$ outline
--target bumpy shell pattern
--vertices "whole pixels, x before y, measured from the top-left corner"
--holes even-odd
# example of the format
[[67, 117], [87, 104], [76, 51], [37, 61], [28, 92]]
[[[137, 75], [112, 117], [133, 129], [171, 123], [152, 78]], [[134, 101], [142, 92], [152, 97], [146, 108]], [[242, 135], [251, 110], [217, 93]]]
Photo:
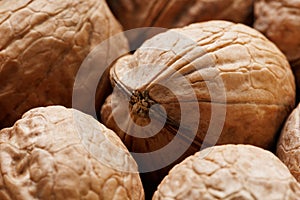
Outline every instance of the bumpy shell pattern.
[[[180, 109], [178, 104], [185, 109], [189, 109], [190, 102], [196, 100], [191, 98], [191, 94], [180, 82], [172, 81], [174, 69], [187, 79], [195, 94], [200, 108], [201, 117], [196, 142], [201, 144], [208, 128], [211, 115], [211, 105], [222, 106], [226, 103], [226, 119], [218, 143], [245, 143], [254, 144], [264, 148], [268, 148], [273, 145], [275, 135], [282, 123], [294, 106], [295, 90], [294, 78], [288, 62], [285, 57], [273, 44], [257, 31], [244, 25], [223, 21], [211, 21], [192, 25], [179, 29], [175, 29], [158, 35], [147, 41], [132, 55], [126, 56], [118, 60], [111, 70], [112, 84], [118, 84], [130, 91], [146, 91], [150, 99], [164, 107], [173, 122], [180, 124]], [[158, 134], [147, 140], [132, 137], [121, 131], [115, 123], [113, 114], [117, 113], [123, 124], [128, 122], [124, 114], [126, 106], [120, 103], [124, 97], [117, 92], [112, 94], [115, 100], [111, 103], [111, 97], [107, 99], [107, 103], [102, 108], [102, 119], [105, 124], [116, 131], [130, 150], [141, 152], [159, 149], [165, 142], [169, 142], [176, 132], [169, 129], [162, 129], [163, 134]], [[159, 85], [162, 80], [170, 81], [183, 101], [178, 103], [173, 94]], [[216, 78], [222, 78], [226, 94], [226, 99], [219, 98], [222, 91]], [[146, 125], [148, 121], [136, 114], [131, 115], [138, 123]], [[200, 119], [194, 119], [192, 114], [187, 121], [191, 124]], [[184, 38], [189, 38], [193, 43], [180, 42]], [[135, 132], [128, 123], [127, 133]], [[175, 37], [174, 33], [179, 34], [181, 38]], [[216, 96], [213, 102], [211, 96]]]
[[[104, 0], [69, 0], [61, 1], [35, 0], [1, 0], [0, 5], [0, 107], [1, 112], [0, 117], [0, 128], [12, 126], [15, 121], [20, 118], [23, 113], [33, 107], [57, 104], [70, 107], [73, 99], [71, 99], [74, 79], [76, 73], [82, 62], [89, 52], [98, 44], [112, 35], [121, 31], [121, 27], [115, 19], [108, 8]], [[127, 48], [125, 37], [118, 44], [118, 49]]]
[[130, 29], [140, 27], [146, 27], [150, 26], [171, 28], [172, 27], [180, 27], [185, 26], [191, 23], [210, 20], [227, 20], [237, 22], [247, 23], [252, 11], [253, 0], [148, 0], [146, 4], [143, 0], [109, 0], [108, 3], [114, 14], [125, 28], [123, 29]]
[[[136, 199], [140, 200], [144, 198], [142, 185], [137, 170], [137, 165], [125, 147], [115, 133], [98, 122], [91, 117], [76, 110], [71, 109], [67, 109], [61, 106], [51, 106], [49, 107], [32, 109], [23, 115], [22, 119], [18, 120], [13, 127], [1, 130], [0, 135], [0, 200], [54, 199], [58, 200], [75, 199]], [[118, 154], [114, 153], [115, 146], [120, 150]], [[125, 170], [117, 170], [121, 168]]]
[[287, 120], [283, 129], [282, 130], [280, 138], [278, 142], [277, 149], [277, 154], [280, 159], [285, 163], [291, 172], [299, 182], [300, 180], [300, 124], [300, 105], [298, 105], [298, 106], [291, 114]]
[[[101, 119], [103, 123], [117, 133], [130, 151], [138, 153], [159, 152], [176, 140], [177, 144], [162, 153], [150, 154], [154, 156], [144, 161], [138, 162], [140, 169], [144, 166], [148, 167], [156, 164], [167, 163], [162, 168], [169, 164], [169, 168], [187, 156], [195, 153], [204, 145], [239, 143], [253, 144], [265, 148], [270, 148], [274, 146], [276, 133], [289, 113], [294, 108], [295, 94], [295, 88], [294, 77], [286, 58], [273, 43], [257, 31], [244, 25], [223, 21], [211, 21], [189, 25], [183, 28], [174, 29], [158, 35], [148, 40], [132, 55], [124, 56], [118, 60], [111, 70], [111, 81], [115, 88], [114, 93], [108, 97], [101, 110]], [[157, 104], [163, 107], [167, 114], [166, 124], [160, 129], [156, 129], [163, 120], [155, 115], [156, 111], [151, 112], [151, 107]], [[145, 178], [153, 187], [169, 170], [165, 168], [160, 171]], [[165, 83], [173, 89], [170, 91], [160, 83]], [[196, 136], [193, 135], [189, 129], [196, 129]], [[219, 119], [221, 115], [225, 115], [224, 120]], [[180, 152], [185, 146], [187, 146], [185, 152]], [[174, 155], [173, 164], [169, 159]], [[177, 127], [185, 127], [181, 132]], [[224, 126], [215, 129], [223, 122]], [[163, 113], [158, 109], [158, 113]], [[147, 117], [148, 113], [151, 119]]]
[[300, 186], [282, 162], [274, 155], [270, 152], [250, 145], [225, 145], [223, 146], [217, 146], [209, 148], [190, 157], [174, 167], [164, 179], [160, 185], [154, 195], [153, 200], [160, 200], [164, 199], [173, 200], [186, 200], [184, 199], [195, 200], [201, 199], [210, 200], [232, 200], [236, 199], [245, 200], [266, 200], [264, 199], [280, 200], [284, 199], [295, 200], [300, 198]]
[[293, 69], [296, 75], [298, 88], [300, 85], [300, 26], [300, 0], [256, 0], [255, 3], [255, 14], [256, 20], [253, 26], [258, 30], [263, 33], [272, 41], [278, 46], [287, 57], [294, 69]]

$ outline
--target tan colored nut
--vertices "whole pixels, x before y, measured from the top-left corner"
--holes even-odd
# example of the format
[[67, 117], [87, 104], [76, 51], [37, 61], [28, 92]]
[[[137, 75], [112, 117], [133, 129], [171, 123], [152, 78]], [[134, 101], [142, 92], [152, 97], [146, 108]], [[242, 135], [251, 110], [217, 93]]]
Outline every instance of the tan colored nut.
[[278, 46], [287, 57], [294, 69], [296, 75], [297, 81], [298, 86], [300, 86], [300, 36], [300, 0], [255, 0], [255, 14], [256, 20], [254, 24], [255, 28], [263, 33], [272, 41]]
[[173, 200], [186, 200], [184, 199], [195, 200], [201, 199], [210, 200], [263, 200], [267, 199], [272, 200], [279, 200], [283, 199], [296, 200], [300, 198], [300, 186], [282, 162], [274, 155], [270, 152], [250, 145], [225, 145], [223, 146], [216, 146], [208, 148], [189, 157], [179, 164], [174, 167], [164, 179], [153, 196], [153, 200], [160, 200], [164, 199]]
[[300, 124], [299, 126], [300, 120], [300, 105], [298, 105], [298, 106], [291, 114], [287, 120], [283, 129], [282, 130], [277, 146], [277, 152], [276, 152], [278, 156], [289, 169], [294, 176], [299, 182], [300, 180]]
[[67, 109], [61, 106], [49, 106], [51, 107], [37, 108], [33, 109], [25, 113], [22, 118], [15, 123], [13, 127], [0, 130], [0, 199], [5, 200], [54, 199], [58, 200], [93, 199], [133, 199], [140, 200], [144, 199], [143, 188], [137, 170], [137, 165], [126, 148], [114, 132], [108, 129], [91, 117], [76, 110], [71, 109]]
[[[172, 80], [174, 71], [181, 73], [185, 77], [195, 93], [201, 112], [201, 119], [192, 119], [193, 115], [184, 117], [191, 117], [190, 122], [200, 120], [200, 125], [196, 139], [195, 144], [201, 144], [206, 133], [211, 115], [211, 104], [222, 106], [226, 103], [226, 118], [222, 133], [218, 141], [219, 144], [232, 143], [249, 143], [265, 148], [271, 147], [274, 142], [275, 135], [282, 123], [294, 106], [295, 90], [294, 77], [285, 56], [278, 50], [276, 46], [257, 31], [244, 25], [223, 21], [209, 21], [188, 26], [181, 29], [174, 29], [158, 35], [147, 41], [132, 55], [123, 57], [111, 68], [111, 75], [112, 83], [123, 88], [122, 92], [115, 92], [113, 106], [110, 102], [112, 97], [107, 99], [107, 103], [102, 107], [102, 121], [118, 133], [130, 150], [135, 151], [146, 151], [159, 149], [165, 142], [169, 142], [176, 133], [170, 129], [163, 129], [164, 134], [157, 134], [150, 139], [138, 139], [126, 134], [118, 129], [118, 125], [114, 123], [114, 117], [119, 116], [125, 124], [128, 118], [121, 118], [129, 104], [131, 116], [138, 123], [142, 125], [149, 123], [146, 116], [150, 106], [157, 103], [164, 107], [173, 123], [168, 124], [174, 128], [180, 124], [180, 111], [179, 104], [188, 110], [191, 99], [191, 91], [187, 91], [185, 86], [178, 82], [173, 84]], [[175, 86], [177, 94], [185, 101], [176, 103], [176, 96], [165, 88], [159, 85], [164, 80], [169, 81]], [[217, 85], [217, 78], [221, 78], [224, 84], [226, 95], [225, 101], [215, 98], [212, 103], [211, 94], [221, 94], [221, 86]], [[131, 100], [125, 105], [120, 103], [125, 95], [131, 95]], [[127, 133], [132, 131], [129, 123]], [[147, 101], [147, 106], [142, 105], [143, 101]], [[111, 105], [115, 110], [111, 112]], [[119, 113], [113, 117], [112, 113]], [[193, 43], [183, 43], [188, 41]]]
[[147, 27], [149, 26], [169, 28], [174, 27], [180, 27], [185, 26], [191, 23], [216, 19], [228, 20], [230, 21], [248, 23], [252, 12], [253, 0], [198, 0], [194, 1], [186, 0], [162, 0], [158, 1], [154, 0], [148, 0], [146, 4], [144, 0], [111, 0], [107, 2], [114, 14], [121, 23], [125, 29], [130, 29], [140, 27]]
[[[70, 107], [72, 102], [72, 92], [75, 75], [82, 62], [91, 50], [97, 45], [112, 35], [121, 31], [121, 27], [114, 18], [107, 6], [104, 0], [88, 0], [84, 1], [74, 0], [66, 0], [61, 2], [44, 0], [24, 0], [20, 1], [2, 0], [0, 3], [0, 106], [1, 113], [0, 118], [0, 128], [12, 126], [15, 121], [20, 118], [22, 114], [31, 108], [39, 106], [58, 104]], [[127, 48], [127, 43], [125, 37], [119, 43], [117, 50]]]
[[[174, 137], [179, 138], [177, 146], [167, 152], [178, 152], [177, 147], [188, 143], [189, 147], [175, 163], [168, 163], [170, 167], [185, 157], [198, 151], [206, 137], [205, 145], [224, 144], [232, 143], [237, 144], [242, 143], [251, 144], [265, 148], [274, 148], [276, 134], [284, 121], [294, 107], [295, 95], [295, 87], [294, 78], [288, 62], [285, 57], [274, 44], [256, 30], [241, 24], [236, 24], [225, 21], [210, 21], [208, 22], [198, 23], [179, 29], [174, 29], [158, 35], [148, 40], [132, 55], [125, 56], [119, 59], [111, 70], [112, 83], [116, 86], [115, 91], [106, 101], [101, 110], [101, 118], [103, 123], [117, 133], [130, 151], [140, 153], [158, 151], [173, 141]], [[155, 127], [161, 120], [159, 110], [151, 112], [155, 116], [149, 119], [150, 107], [159, 103], [167, 112], [167, 118], [164, 127], [156, 132]], [[223, 122], [217, 120], [223, 113], [218, 111], [225, 107], [226, 113], [224, 126], [208, 134], [209, 127], [215, 127]], [[155, 185], [165, 174], [166, 170], [156, 175], [152, 175], [146, 178], [150, 185]], [[157, 154], [154, 160], [143, 164], [149, 166], [156, 162], [161, 163], [170, 157], [164, 154]], [[161, 85], [161, 83], [168, 83], [176, 94]], [[222, 99], [222, 87], [220, 80], [224, 85], [224, 91], [226, 98]], [[196, 138], [193, 137], [189, 129], [196, 129]], [[179, 126], [185, 127], [179, 135], [177, 131]], [[200, 113], [195, 110], [194, 104], [199, 107]], [[142, 128], [149, 125], [155, 124], [152, 128]], [[181, 109], [187, 111], [183, 116]], [[214, 114], [211, 107], [215, 107]], [[179, 72], [183, 76], [177, 76]]]

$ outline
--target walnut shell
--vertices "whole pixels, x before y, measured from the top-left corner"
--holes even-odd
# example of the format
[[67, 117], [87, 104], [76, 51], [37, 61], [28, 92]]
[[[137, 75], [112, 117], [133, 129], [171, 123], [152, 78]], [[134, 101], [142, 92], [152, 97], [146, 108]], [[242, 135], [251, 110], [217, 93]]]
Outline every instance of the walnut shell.
[[108, 4], [114, 14], [126, 30], [139, 27], [149, 27], [149, 26], [170, 28], [173, 27], [180, 27], [185, 26], [191, 23], [210, 20], [229, 20], [229, 21], [246, 23], [248, 22], [252, 12], [253, 0], [198, 0], [194, 1], [186, 0], [159, 0], [161, 1], [149, 0], [146, 3], [142, 0], [108, 0]]
[[[89, 0], [85, 1], [73, 0], [67, 0], [62, 2], [43, 0], [24, 0], [20, 1], [2, 0], [0, 4], [0, 106], [1, 113], [0, 118], [0, 128], [11, 126], [26, 111], [33, 107], [57, 104], [70, 107], [72, 103], [72, 94], [74, 78], [82, 62], [91, 50], [97, 45], [112, 35], [123, 30], [111, 13], [104, 0]], [[118, 42], [118, 49], [128, 48], [126, 39], [124, 38]]]
[[265, 34], [268, 38], [276, 44], [279, 48], [287, 57], [294, 69], [296, 75], [298, 88], [300, 85], [300, 34], [299, 36], [300, 28], [300, 1], [296, 0], [255, 0], [255, 15], [256, 19], [254, 24], [254, 28]]
[[[273, 44], [257, 31], [244, 25], [223, 21], [209, 21], [188, 26], [181, 29], [174, 29], [158, 35], [147, 41], [132, 55], [125, 56], [119, 59], [111, 70], [112, 84], [122, 86], [134, 96], [133, 91], [147, 92], [150, 99], [164, 106], [169, 116], [175, 122], [180, 123], [180, 110], [173, 94], [161, 86], [159, 81], [164, 80], [171, 82], [174, 86], [178, 95], [185, 101], [179, 105], [189, 109], [189, 101], [193, 100], [191, 95], [181, 83], [173, 83], [171, 79], [175, 69], [185, 77], [195, 93], [201, 112], [200, 127], [198, 131], [199, 143], [208, 127], [201, 123], [202, 118], [209, 121], [211, 104], [226, 104], [226, 118], [219, 143], [249, 143], [265, 148], [272, 146], [276, 132], [294, 106], [295, 90], [294, 77], [285, 56]], [[113, 106], [115, 111], [108, 111], [111, 109], [110, 98], [107, 99], [107, 103], [102, 108], [102, 120], [112, 128], [117, 129], [118, 125], [113, 125], [113, 112], [121, 116], [124, 112], [124, 104], [117, 105], [124, 99], [121, 92], [114, 92], [115, 102]], [[153, 142], [146, 140], [142, 143], [129, 142], [130, 136], [125, 138], [131, 151], [144, 151], [146, 147], [151, 149], [168, 136], [165, 135]], [[226, 94], [226, 99], [215, 99], [212, 103], [212, 94], [222, 94], [217, 81], [218, 76], [222, 78]], [[190, 39], [193, 43], [181, 45], [180, 40], [186, 42], [184, 38]], [[135, 113], [133, 117], [143, 119], [142, 115]], [[126, 133], [117, 133], [124, 139]], [[198, 119], [192, 119], [192, 114], [189, 123]], [[187, 61], [190, 56], [194, 60]], [[122, 118], [126, 124], [127, 118]], [[210, 91], [209, 86], [215, 90]], [[179, 49], [179, 53], [173, 53]], [[130, 127], [126, 132], [130, 133]], [[172, 135], [172, 131], [166, 130]], [[135, 111], [132, 107], [131, 112]], [[141, 121], [142, 124], [148, 123]]]
[[[158, 151], [169, 144], [176, 138], [180, 137], [177, 146], [163, 153], [159, 154], [146, 164], [137, 162], [141, 165], [151, 166], [169, 159], [173, 152], [177, 153], [182, 146], [188, 145], [186, 152], [182, 152], [182, 157], [168, 166], [170, 167], [183, 158], [196, 152], [203, 146], [207, 145], [235, 143], [242, 143], [251, 144], [265, 148], [270, 148], [274, 146], [276, 134], [287, 116], [294, 106], [295, 96], [295, 87], [294, 78], [287, 59], [274, 44], [257, 31], [244, 25], [223, 21], [210, 21], [190, 25], [183, 28], [174, 29], [158, 35], [148, 40], [132, 55], [125, 56], [119, 59], [111, 69], [111, 81], [115, 86], [114, 92], [106, 101], [101, 110], [101, 119], [104, 124], [116, 132], [131, 152], [143, 153]], [[152, 134], [156, 130], [155, 123], [159, 124], [160, 118], [155, 116], [156, 112], [159, 116], [160, 111], [153, 111], [154, 117], [150, 118], [151, 106], [159, 103], [167, 113], [167, 119], [162, 129]], [[223, 122], [217, 119], [224, 114], [224, 126], [219, 129], [212, 129], [212, 134], [207, 134], [210, 126], [214, 128]], [[173, 90], [160, 86], [162, 82], [167, 83]], [[194, 137], [188, 129], [196, 129], [196, 136]], [[150, 124], [154, 124], [153, 128], [144, 128]], [[180, 133], [179, 126], [186, 127]], [[157, 176], [164, 177], [165, 172]], [[151, 185], [157, 181], [150, 180]], [[226, 113], [222, 113], [221, 109], [225, 109]], [[181, 110], [186, 111], [183, 116]], [[131, 96], [129, 100], [126, 96]]]
[[[35, 108], [25, 113], [22, 118], [15, 123], [13, 127], [0, 130], [0, 200], [56, 199], [60, 200], [71, 199], [144, 199], [143, 189], [137, 170], [137, 165], [126, 148], [114, 132], [108, 129], [91, 117], [81, 112], [71, 109], [67, 109], [61, 106], [51, 106], [43, 108]], [[119, 169], [128, 169], [128, 171]], [[119, 151], [116, 153], [115, 148]]]
[[300, 180], [300, 129], [299, 125], [300, 119], [299, 120], [300, 112], [300, 106], [299, 104], [290, 115], [286, 122], [284, 127], [282, 130], [277, 146], [277, 154], [284, 164], [286, 164], [289, 169], [294, 176], [299, 182]]
[[274, 155], [270, 152], [254, 146], [248, 145], [226, 145], [222, 146], [216, 146], [208, 148], [189, 157], [179, 164], [174, 167], [164, 179], [153, 196], [153, 200], [167, 199], [186, 200], [184, 199], [195, 200], [201, 199], [210, 200], [232, 200], [236, 199], [245, 200], [263, 200], [268, 199], [277, 200], [284, 199], [295, 200], [300, 198], [300, 186], [282, 162]]
[[136, 46], [140, 46], [142, 42], [156, 34], [166, 31], [161, 28], [169, 28], [182, 27], [197, 22], [201, 22], [211, 20], [226, 20], [248, 24], [252, 24], [253, 7], [254, 1], [252, 0], [194, 0], [196, 1], [188, 0], [148, 0], [146, 4], [144, 0], [109, 0], [107, 2], [113, 13], [123, 26], [125, 30], [143, 27], [161, 27], [154, 29], [149, 28], [138, 31], [130, 32], [126, 35], [132, 48], [136, 49]]

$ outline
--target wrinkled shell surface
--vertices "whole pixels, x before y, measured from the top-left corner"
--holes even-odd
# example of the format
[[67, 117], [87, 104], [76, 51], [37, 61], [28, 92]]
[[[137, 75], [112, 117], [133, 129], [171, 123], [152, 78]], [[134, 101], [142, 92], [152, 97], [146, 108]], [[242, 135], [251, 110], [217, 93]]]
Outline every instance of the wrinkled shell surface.
[[225, 145], [223, 146], [216, 146], [195, 154], [174, 167], [164, 179], [155, 193], [153, 200], [165, 199], [172, 200], [170, 199], [183, 200], [187, 199], [194, 200], [202, 199], [209, 200], [232, 200], [236, 199], [243, 200], [263, 200], [268, 199], [277, 200], [284, 199], [295, 200], [300, 198], [300, 186], [282, 162], [270, 152], [250, 145]]
[[[132, 55], [125, 56], [119, 59], [111, 70], [112, 84], [117, 85], [114, 92], [106, 101], [101, 110], [101, 118], [103, 123], [117, 133], [130, 151], [140, 153], [158, 151], [174, 140], [176, 134], [178, 144], [163, 154], [157, 154], [145, 163], [137, 164], [150, 166], [154, 163], [162, 163], [178, 152], [178, 161], [198, 151], [204, 140], [206, 145], [237, 143], [253, 144], [265, 148], [270, 148], [274, 146], [276, 134], [285, 119], [294, 106], [295, 92], [294, 78], [288, 62], [283, 54], [279, 51], [277, 47], [257, 31], [244, 25], [223, 21], [211, 21], [195, 24], [179, 29], [174, 29], [156, 36], [148, 40]], [[143, 111], [143, 102], [136, 103], [128, 110], [130, 102], [126, 98], [124, 87], [129, 93], [135, 90], [142, 92], [148, 91], [150, 99], [163, 106], [171, 123], [166, 123], [162, 129], [157, 131], [155, 123], [159, 124], [162, 120], [154, 115], [149, 124], [149, 119], [136, 113]], [[146, 180], [152, 186], [165, 176], [165, 172], [147, 177], [152, 180]], [[167, 83], [176, 93], [177, 97], [169, 90], [161, 86], [160, 83]], [[186, 152], [179, 153], [178, 148], [183, 148], [187, 145]], [[186, 128], [178, 134], [177, 130], [179, 125]], [[195, 132], [188, 129], [196, 129], [195, 139], [191, 133]], [[221, 115], [225, 115], [225, 121], [219, 120]], [[225, 95], [222, 90], [221, 79], [224, 86]], [[224, 126], [214, 129], [223, 122]], [[226, 113], [221, 113], [225, 106]], [[208, 130], [212, 131], [211, 134], [206, 134]], [[183, 116], [181, 109], [185, 111]], [[177, 77], [179, 72], [182, 76]]]
[[254, 24], [255, 28], [263, 33], [281, 49], [291, 63], [294, 68], [294, 71], [296, 75], [298, 88], [300, 85], [300, 33], [300, 0], [257, 0], [255, 3], [255, 12], [256, 20]]
[[[137, 165], [125, 147], [115, 133], [98, 122], [91, 117], [76, 110], [71, 109], [67, 109], [61, 106], [51, 106], [49, 107], [32, 109], [24, 114], [22, 118], [15, 123], [13, 127], [0, 130], [0, 200], [54, 199], [58, 200], [75, 199], [143, 199], [143, 190], [139, 176], [137, 172]], [[133, 172], [119, 171], [119, 167], [130, 170]], [[113, 152], [114, 147], [119, 149], [119, 155]], [[92, 154], [87, 150], [94, 150]]]
[[291, 114], [287, 120], [281, 134], [277, 147], [277, 154], [280, 159], [285, 163], [291, 172], [299, 182], [300, 180], [300, 124], [300, 107], [298, 104], [298, 106]]
[[[12, 126], [15, 121], [20, 118], [23, 113], [33, 107], [58, 104], [71, 107], [72, 99], [71, 101], [74, 78], [79, 67], [86, 56], [95, 46], [112, 35], [121, 31], [121, 27], [116, 21], [107, 6], [104, 0], [88, 0], [84, 1], [80, 0], [50, 1], [46, 0], [1, 0], [0, 5], [0, 107], [1, 112], [0, 117], [0, 128]], [[123, 41], [119, 41], [118, 49], [126, 48], [126, 42], [124, 37]]]
[[109, 0], [108, 3], [114, 14], [124, 27], [124, 29], [130, 29], [140, 27], [146, 27], [150, 26], [171, 28], [172, 27], [181, 27], [189, 24], [195, 22], [205, 21], [215, 19], [219, 19], [245, 23], [250, 21], [248, 21], [252, 11], [253, 0], [197, 0], [193, 1], [189, 0], [148, 0], [146, 4], [144, 0]]
[[[149, 97], [156, 102], [163, 105], [169, 116], [174, 121], [180, 124], [180, 112], [179, 105], [193, 113], [190, 107], [190, 101], [197, 101], [200, 108], [201, 118], [196, 141], [201, 142], [206, 133], [210, 119], [212, 104], [221, 107], [226, 103], [226, 118], [221, 137], [217, 142], [222, 143], [250, 143], [266, 148], [270, 147], [274, 141], [275, 134], [294, 105], [295, 91], [294, 77], [286, 59], [276, 46], [255, 30], [244, 25], [223, 21], [212, 21], [190, 25], [181, 29], [175, 29], [158, 35], [147, 41], [132, 55], [126, 56], [118, 60], [111, 70], [112, 83], [119, 83], [131, 91], [136, 90], [149, 92]], [[170, 140], [176, 134], [170, 130], [163, 129], [164, 134], [157, 134], [150, 139], [137, 142], [131, 141], [131, 137], [120, 131], [114, 121], [112, 113], [118, 113], [124, 124], [128, 121], [124, 113], [128, 104], [120, 103], [124, 99], [121, 93], [116, 91], [113, 95], [115, 100], [111, 103], [111, 98], [107, 98], [107, 103], [102, 108], [102, 121], [118, 133], [130, 150], [141, 151], [157, 149], [160, 144]], [[195, 93], [197, 99], [192, 99], [191, 92], [185, 86], [173, 76], [174, 69], [183, 75]], [[159, 85], [163, 81], [170, 82], [183, 102], [176, 102], [176, 97]], [[217, 83], [218, 78], [222, 78], [227, 99], [218, 98], [222, 95], [221, 86]], [[200, 120], [192, 118], [195, 115], [188, 115], [188, 125]], [[146, 123], [137, 115], [133, 115], [139, 119], [141, 124]], [[213, 94], [215, 97], [213, 103], [211, 98]], [[130, 127], [128, 123], [127, 127], [130, 134]], [[110, 111], [112, 105], [114, 110]]]

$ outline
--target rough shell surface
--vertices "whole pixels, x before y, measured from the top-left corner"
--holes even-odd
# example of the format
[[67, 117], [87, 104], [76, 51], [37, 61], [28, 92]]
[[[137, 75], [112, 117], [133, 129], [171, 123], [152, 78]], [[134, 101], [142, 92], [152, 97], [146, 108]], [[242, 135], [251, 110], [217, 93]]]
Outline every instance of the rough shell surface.
[[298, 105], [298, 106], [291, 114], [287, 120], [283, 129], [282, 130], [280, 138], [277, 145], [277, 153], [278, 157], [282, 160], [284, 164], [286, 164], [289, 169], [298, 181], [300, 181], [300, 124], [300, 105]]
[[[70, 107], [72, 102], [72, 92], [75, 75], [82, 62], [90, 51], [102, 41], [114, 34], [121, 31], [121, 27], [115, 19], [108, 8], [104, 0], [66, 0], [61, 2], [44, 0], [1, 0], [0, 5], [0, 107], [1, 112], [0, 117], [0, 128], [12, 126], [15, 121], [20, 118], [23, 113], [33, 107], [57, 104]], [[127, 44], [124, 36], [123, 41], [119, 41], [118, 49], [127, 49]]]
[[187, 199], [194, 200], [202, 199], [209, 200], [232, 200], [236, 199], [243, 200], [263, 200], [268, 199], [277, 200], [284, 199], [295, 200], [300, 198], [300, 186], [282, 162], [272, 153], [254, 146], [246, 145], [225, 145], [212, 147], [195, 154], [174, 167], [164, 179], [153, 196], [153, 200], [166, 199], [170, 200], [174, 199], [179, 200], [183, 200]]
[[[142, 185], [137, 170], [137, 165], [125, 147], [115, 133], [98, 122], [91, 117], [76, 110], [71, 109], [67, 109], [61, 106], [49, 106], [51, 107], [37, 108], [33, 109], [25, 113], [22, 118], [15, 123], [13, 127], [0, 130], [0, 200], [54, 199], [58, 200], [75, 199], [137, 199], [139, 200], [144, 198]], [[116, 155], [114, 148], [119, 150]], [[122, 168], [127, 170], [118, 170]]]
[[[177, 162], [187, 156], [193, 154], [200, 149], [203, 143], [207, 145], [235, 143], [244, 143], [256, 145], [265, 148], [274, 148], [276, 134], [287, 116], [294, 106], [295, 96], [295, 87], [294, 78], [287, 59], [274, 44], [256, 30], [241, 24], [236, 24], [225, 21], [210, 21], [190, 25], [183, 28], [174, 29], [158, 35], [148, 40], [132, 55], [124, 56], [118, 60], [111, 70], [111, 83], [116, 86], [114, 91], [103, 106], [101, 110], [101, 119], [103, 123], [117, 133], [130, 151], [141, 153], [157, 151], [166, 146], [176, 137], [178, 145], [162, 155], [158, 155], [144, 165], [149, 166], [156, 162], [159, 164], [167, 160], [174, 154], [179, 153]], [[155, 124], [165, 123], [161, 118], [161, 110], [153, 111], [151, 120], [143, 115], [151, 103], [147, 98], [161, 105], [167, 114], [167, 123], [159, 130]], [[150, 176], [151, 181], [146, 181], [151, 185], [155, 185], [164, 173]], [[135, 90], [147, 96], [139, 100], [133, 95]], [[185, 148], [187, 145], [186, 152], [179, 152], [177, 148]], [[183, 127], [179, 133], [179, 126]], [[169, 167], [175, 164], [170, 162]], [[130, 99], [130, 95], [135, 97]]]
[[287, 57], [291, 64], [296, 75], [298, 88], [300, 85], [300, 33], [300, 0], [256, 0], [255, 3], [255, 15], [256, 19], [254, 25], [255, 28], [266, 35], [269, 39], [275, 43]]
[[[294, 78], [288, 62], [283, 54], [279, 51], [277, 47], [257, 31], [244, 25], [223, 21], [210, 21], [191, 25], [180, 29], [174, 29], [158, 35], [147, 41], [133, 55], [125, 56], [118, 60], [111, 70], [112, 83], [121, 85], [129, 91], [148, 91], [150, 98], [164, 107], [170, 117], [176, 123], [180, 123], [180, 109], [188, 110], [189, 115], [185, 116], [189, 124], [195, 124], [200, 120], [194, 118], [191, 102], [198, 101], [201, 113], [201, 118], [197, 138], [201, 143], [210, 120], [212, 104], [218, 107], [226, 106], [226, 118], [221, 136], [217, 142], [222, 143], [250, 143], [266, 148], [270, 147], [274, 141], [274, 137], [283, 121], [294, 106], [295, 90]], [[113, 93], [114, 103], [110, 97], [102, 109], [102, 119], [111, 129], [117, 129], [118, 125], [113, 125], [113, 113], [117, 113], [123, 123], [129, 122], [124, 114], [128, 106], [128, 102], [122, 103], [124, 99], [120, 91]], [[146, 144], [131, 142], [129, 136], [116, 130], [131, 150], [143, 151], [145, 147], [153, 149], [160, 145], [159, 141], [168, 138], [167, 134], [153, 136], [151, 140], [145, 140]], [[177, 96], [161, 85], [162, 82], [175, 91]], [[175, 72], [183, 75], [175, 77]], [[180, 97], [181, 102], [176, 101], [176, 97]], [[130, 125], [127, 124], [128, 132], [130, 132]], [[196, 95], [193, 99], [192, 91]], [[145, 124], [140, 117], [141, 124]], [[224, 87], [219, 85], [220, 80]], [[226, 97], [222, 99], [224, 92]], [[112, 105], [114, 110], [110, 111]], [[187, 84], [183, 80], [188, 80]], [[170, 137], [175, 135], [173, 132]]]

